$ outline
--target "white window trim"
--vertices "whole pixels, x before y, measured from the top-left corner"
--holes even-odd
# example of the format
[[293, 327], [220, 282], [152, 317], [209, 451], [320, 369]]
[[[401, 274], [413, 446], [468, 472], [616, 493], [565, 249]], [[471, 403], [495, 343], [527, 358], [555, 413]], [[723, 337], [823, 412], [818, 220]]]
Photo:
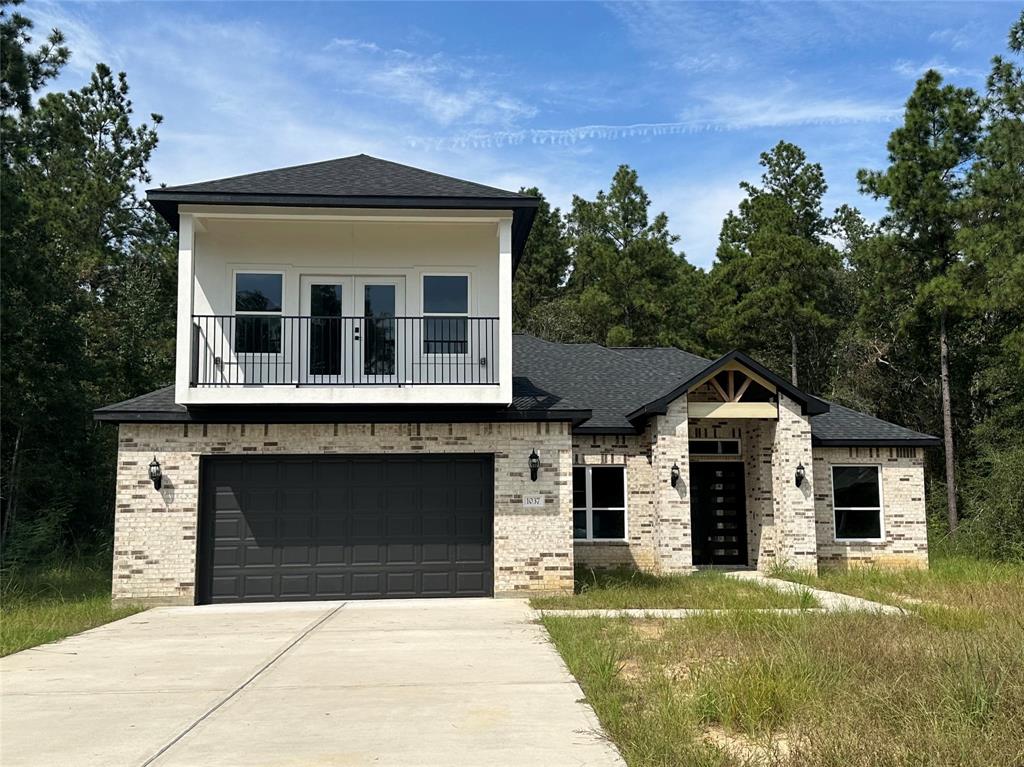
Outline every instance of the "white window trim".
[[[573, 505], [573, 512], [580, 511], [586, 511], [586, 538], [579, 538], [573, 537], [574, 542], [621, 542], [628, 541], [629, 535], [628, 486], [626, 478], [627, 466], [619, 464], [574, 464], [573, 469], [582, 468], [586, 471], [586, 508], [579, 508]], [[623, 507], [594, 507], [592, 497], [592, 472], [593, 468], [602, 469], [620, 469], [622, 473], [623, 489]], [[593, 514], [594, 510], [603, 511], [622, 511], [624, 536], [620, 538], [593, 538]]]
[[[247, 360], [258, 358], [279, 358], [285, 354], [285, 335], [283, 322], [285, 315], [284, 309], [287, 301], [287, 273], [283, 270], [239, 267], [232, 269], [230, 285], [230, 303], [233, 317], [280, 317], [282, 322], [282, 334], [279, 352], [236, 352], [235, 348], [234, 327], [230, 341], [230, 347], [235, 358]], [[240, 311], [236, 310], [237, 288], [237, 278], [238, 274], [275, 274], [281, 276], [281, 309], [277, 311], [256, 312], [250, 311]]]
[[[837, 543], [886, 543], [886, 532], [884, 506], [882, 465], [878, 464], [830, 464], [830, 479], [832, 503], [833, 529], [833, 540]], [[835, 497], [834, 468], [854, 468], [861, 469], [870, 467], [875, 469], [878, 482], [879, 507], [837, 507]], [[838, 526], [836, 520], [837, 508], [852, 511], [878, 511], [880, 526], [880, 538], [838, 538]]]
[[[470, 356], [472, 343], [469, 320], [472, 316], [472, 275], [468, 272], [423, 272], [420, 276], [420, 299], [421, 315], [424, 321], [424, 336], [423, 341], [425, 341], [426, 318], [467, 318], [467, 337], [465, 353], [432, 353], [420, 350], [421, 356], [433, 359], [454, 358], [462, 359]], [[453, 313], [427, 312], [425, 305], [425, 280], [429, 277], [466, 277], [467, 309], [465, 313]]]

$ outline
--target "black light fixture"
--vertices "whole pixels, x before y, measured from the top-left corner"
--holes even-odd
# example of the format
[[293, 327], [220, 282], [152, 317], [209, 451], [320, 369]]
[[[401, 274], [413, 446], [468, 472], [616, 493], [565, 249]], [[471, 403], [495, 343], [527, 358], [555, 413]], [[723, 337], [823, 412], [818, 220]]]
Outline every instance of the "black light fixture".
[[795, 483], [797, 487], [801, 486], [806, 474], [805, 469], [801, 461], [796, 468], [795, 473]]
[[539, 468], [540, 468], [540, 459], [538, 454], [534, 448], [529, 457], [528, 463], [531, 475], [531, 481], [537, 481]]
[[676, 486], [680, 477], [680, 469], [677, 463], [674, 463], [670, 471], [670, 479], [672, 488]]
[[148, 471], [149, 477], [153, 484], [155, 489], [159, 491], [161, 489], [162, 481], [162, 472], [160, 464], [154, 455], [153, 461], [149, 464]]

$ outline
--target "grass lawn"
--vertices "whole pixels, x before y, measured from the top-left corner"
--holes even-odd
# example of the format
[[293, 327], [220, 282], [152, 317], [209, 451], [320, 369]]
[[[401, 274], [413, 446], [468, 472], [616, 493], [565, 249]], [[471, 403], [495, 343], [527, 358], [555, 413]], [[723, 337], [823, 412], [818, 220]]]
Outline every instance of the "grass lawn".
[[598, 571], [578, 567], [575, 576], [575, 594], [571, 596], [541, 597], [531, 599], [532, 607], [543, 609], [612, 609], [633, 608], [648, 609], [671, 608], [717, 609], [785, 608], [805, 608], [818, 606], [808, 592], [782, 592], [746, 581], [739, 581], [714, 571], [702, 571], [690, 575], [660, 576], [625, 569]]
[[31, 647], [56, 640], [138, 612], [143, 608], [135, 606], [112, 606], [110, 600], [111, 575], [109, 566], [76, 563], [51, 568], [5, 572], [0, 577], [0, 657]]
[[[907, 616], [860, 613], [806, 613], [785, 615], [745, 612], [699, 616], [680, 620], [637, 620], [547, 616], [543, 622], [608, 732], [631, 766], [708, 765], [869, 765], [960, 766], [1024, 765], [1024, 567], [952, 561], [937, 563], [931, 574], [874, 575], [872, 583], [898, 583], [902, 595], [942, 602], [941, 608], [922, 603]], [[881, 592], [847, 590], [851, 593], [878, 599]]]

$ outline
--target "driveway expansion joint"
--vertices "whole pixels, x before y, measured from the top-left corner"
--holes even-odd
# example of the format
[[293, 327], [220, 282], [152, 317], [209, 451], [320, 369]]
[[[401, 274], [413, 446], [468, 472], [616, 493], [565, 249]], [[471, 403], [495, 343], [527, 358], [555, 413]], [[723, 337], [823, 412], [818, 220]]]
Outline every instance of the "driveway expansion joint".
[[323, 616], [319, 618], [302, 630], [299, 635], [263, 664], [240, 685], [201, 715], [155, 753], [143, 762], [139, 767], [148, 767], [157, 761], [198, 726], [240, 693], [292, 649], [346, 606], [347, 602], [343, 602]]

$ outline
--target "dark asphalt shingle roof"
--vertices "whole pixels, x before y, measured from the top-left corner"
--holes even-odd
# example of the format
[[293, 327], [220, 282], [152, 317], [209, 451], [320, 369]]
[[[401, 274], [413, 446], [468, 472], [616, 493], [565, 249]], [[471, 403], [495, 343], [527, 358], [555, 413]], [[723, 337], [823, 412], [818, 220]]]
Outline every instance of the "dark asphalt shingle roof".
[[[646, 404], [659, 399], [713, 364], [707, 359], [673, 348], [609, 348], [594, 344], [564, 344], [545, 341], [532, 336], [516, 334], [513, 346], [513, 402], [509, 408], [429, 408], [431, 417], [488, 420], [544, 418], [573, 421], [578, 430], [596, 433], [636, 433], [636, 427], [626, 416]], [[812, 437], [817, 445], [936, 445], [938, 439], [829, 402], [829, 412], [811, 416]], [[188, 409], [175, 403], [173, 385], [96, 411], [97, 419], [116, 421], [223, 421], [227, 412], [244, 412], [225, 408]], [[254, 406], [249, 411], [277, 422], [330, 418], [376, 420], [400, 419], [410, 411], [399, 408], [336, 407], [329, 409]]]
[[348, 157], [246, 174], [214, 180], [149, 190], [155, 193], [198, 193], [276, 195], [304, 195], [342, 197], [415, 197], [508, 199], [520, 202], [532, 199], [528, 196], [361, 154]]
[[521, 258], [539, 203], [537, 198], [361, 154], [331, 160], [270, 170], [196, 183], [147, 190], [147, 198], [161, 216], [175, 229], [178, 225], [178, 206], [182, 204], [220, 205], [249, 205], [295, 207], [429, 209], [483, 209], [512, 211], [512, 254], [514, 271]]

